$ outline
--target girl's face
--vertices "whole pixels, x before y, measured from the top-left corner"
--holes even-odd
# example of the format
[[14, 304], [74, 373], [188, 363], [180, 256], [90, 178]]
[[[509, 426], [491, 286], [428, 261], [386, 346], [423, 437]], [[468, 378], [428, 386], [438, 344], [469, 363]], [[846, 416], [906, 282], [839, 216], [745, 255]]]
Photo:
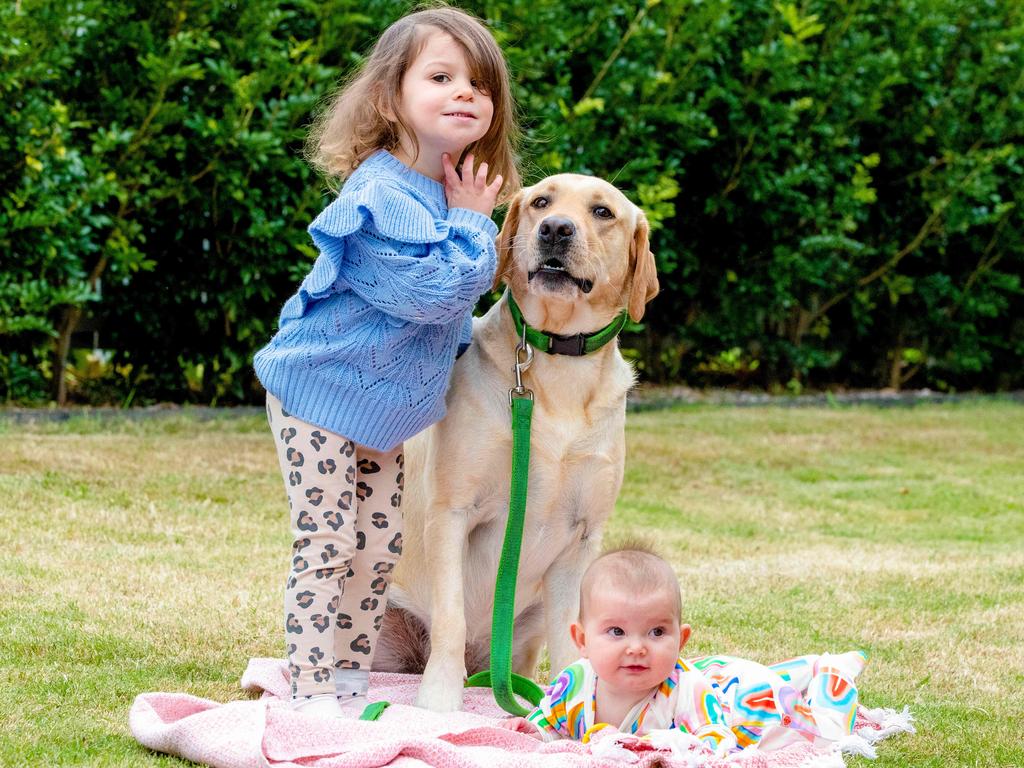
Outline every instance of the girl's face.
[[396, 153], [403, 161], [422, 173], [440, 168], [442, 153], [450, 153], [454, 164], [466, 147], [484, 136], [490, 127], [493, 111], [493, 104], [490, 96], [479, 88], [462, 49], [449, 34], [437, 30], [430, 32], [420, 52], [402, 77], [400, 103], [401, 116], [414, 133], [419, 145], [419, 155], [415, 155], [413, 143], [404, 135]]

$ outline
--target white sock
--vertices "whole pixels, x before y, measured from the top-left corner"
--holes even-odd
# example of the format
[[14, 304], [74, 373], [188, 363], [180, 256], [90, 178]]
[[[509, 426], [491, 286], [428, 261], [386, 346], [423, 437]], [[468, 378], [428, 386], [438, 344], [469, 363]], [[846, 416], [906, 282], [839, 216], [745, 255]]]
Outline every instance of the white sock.
[[369, 703], [366, 696], [368, 688], [369, 670], [337, 669], [335, 673], [335, 688], [337, 701], [347, 716], [354, 715], [358, 717]]
[[294, 698], [289, 705], [294, 710], [321, 717], [340, 717], [344, 716], [337, 698], [330, 694], [318, 694], [313, 696]]
[[334, 674], [335, 692], [338, 698], [342, 700], [361, 695], [365, 696], [368, 689], [369, 671], [365, 670], [337, 669]]

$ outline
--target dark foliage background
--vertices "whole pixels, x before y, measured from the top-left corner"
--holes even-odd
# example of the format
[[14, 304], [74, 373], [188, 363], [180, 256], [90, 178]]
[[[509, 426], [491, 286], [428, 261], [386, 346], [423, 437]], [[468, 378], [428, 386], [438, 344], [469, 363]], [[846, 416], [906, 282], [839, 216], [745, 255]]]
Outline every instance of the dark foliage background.
[[[512, 64], [528, 140], [522, 150], [527, 181], [558, 170], [591, 173], [612, 179], [648, 211], [664, 289], [641, 326], [624, 337], [624, 348], [649, 381], [772, 388], [913, 386], [992, 390], [1024, 387], [1024, 218], [1024, 5], [1014, 0], [867, 0], [783, 2], [764, 0], [608, 1], [503, 0], [460, 4], [488, 20]], [[142, 2], [123, 0], [24, 0], [0, 5], [0, 399], [17, 402], [60, 400], [131, 403], [165, 400], [229, 403], [258, 401], [250, 358], [274, 330], [277, 312], [315, 256], [304, 228], [330, 197], [300, 157], [304, 132], [316, 105], [407, 5], [377, 0]]]

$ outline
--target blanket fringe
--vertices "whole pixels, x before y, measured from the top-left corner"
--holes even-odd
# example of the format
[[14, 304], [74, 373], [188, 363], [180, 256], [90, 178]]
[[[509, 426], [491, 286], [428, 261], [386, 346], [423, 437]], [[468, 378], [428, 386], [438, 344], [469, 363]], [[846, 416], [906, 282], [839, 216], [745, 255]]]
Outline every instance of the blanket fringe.
[[836, 746], [838, 751], [844, 754], [864, 757], [870, 759], [877, 759], [877, 752], [870, 741], [859, 735], [853, 734], [838, 741]]
[[913, 723], [914, 719], [908, 706], [904, 706], [901, 712], [887, 708], [863, 709], [859, 712], [866, 719], [875, 724], [878, 728], [863, 727], [856, 730], [856, 735], [873, 744], [897, 733], [917, 733]]
[[872, 724], [857, 729], [855, 733], [836, 742], [833, 751], [827, 754], [814, 755], [801, 764], [800, 768], [845, 768], [844, 755], [860, 756], [869, 759], [877, 759], [877, 752], [874, 745], [883, 739], [898, 733], [917, 733], [913, 723], [914, 719], [907, 705], [901, 711], [885, 708], [868, 709], [862, 707], [857, 714]]

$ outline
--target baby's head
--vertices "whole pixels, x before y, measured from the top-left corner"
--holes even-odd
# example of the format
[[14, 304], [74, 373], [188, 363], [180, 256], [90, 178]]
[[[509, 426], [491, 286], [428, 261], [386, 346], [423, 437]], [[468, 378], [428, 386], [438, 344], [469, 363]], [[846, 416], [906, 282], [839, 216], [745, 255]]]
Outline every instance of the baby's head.
[[581, 584], [580, 595], [579, 620], [582, 624], [589, 605], [595, 598], [599, 600], [609, 591], [618, 591], [636, 595], [657, 594], [664, 597], [667, 603], [672, 605], [672, 614], [677, 622], [681, 621], [681, 593], [678, 580], [671, 566], [651, 549], [640, 543], [631, 542], [627, 545], [608, 550], [594, 560], [585, 572]]
[[330, 176], [344, 178], [377, 149], [392, 151], [409, 143], [415, 152], [418, 148], [416, 131], [409, 114], [407, 99], [403, 99], [403, 80], [420, 55], [439, 44], [456, 49], [489, 99], [493, 108], [488, 127], [464, 149], [490, 164], [491, 175], [501, 174], [504, 179], [503, 190], [507, 193], [519, 189], [519, 177], [515, 166], [514, 149], [518, 132], [508, 70], [504, 57], [493, 36], [480, 20], [457, 8], [439, 4], [401, 17], [385, 30], [362, 65], [343, 86], [329, 106], [317, 118], [307, 142], [307, 154], [314, 165]]
[[680, 651], [689, 638], [691, 627], [681, 622], [681, 594], [677, 577], [667, 562], [641, 544], [608, 551], [595, 560], [585, 572], [581, 585], [579, 620], [571, 627], [572, 636], [583, 657], [589, 659], [599, 678], [605, 681], [611, 690], [624, 695], [639, 695], [655, 688], [672, 673]]

